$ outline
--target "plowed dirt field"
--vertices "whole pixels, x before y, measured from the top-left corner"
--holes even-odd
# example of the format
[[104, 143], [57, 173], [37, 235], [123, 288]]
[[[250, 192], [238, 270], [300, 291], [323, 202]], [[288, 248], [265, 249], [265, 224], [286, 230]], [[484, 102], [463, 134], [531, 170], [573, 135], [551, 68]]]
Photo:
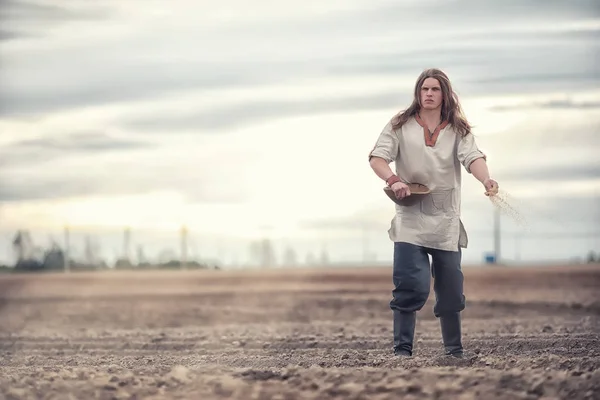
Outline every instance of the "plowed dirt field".
[[432, 311], [434, 293], [418, 317], [414, 357], [400, 360], [392, 353], [391, 268], [310, 269], [255, 271], [200, 271], [112, 272], [0, 276], [0, 399], [435, 399], [600, 399], [600, 265], [581, 266], [510, 268], [493, 267], [464, 269], [467, 307], [463, 314], [463, 341], [469, 356], [461, 360], [443, 356], [439, 324]]

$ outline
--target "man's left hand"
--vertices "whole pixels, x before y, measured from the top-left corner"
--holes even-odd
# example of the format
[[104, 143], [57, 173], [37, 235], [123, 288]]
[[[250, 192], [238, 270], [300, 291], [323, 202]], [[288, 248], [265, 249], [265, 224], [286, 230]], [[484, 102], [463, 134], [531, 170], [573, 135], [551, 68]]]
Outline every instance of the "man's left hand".
[[490, 178], [486, 178], [483, 183], [484, 186], [486, 190], [485, 195], [488, 196], [496, 195], [498, 192], [499, 185], [496, 181]]

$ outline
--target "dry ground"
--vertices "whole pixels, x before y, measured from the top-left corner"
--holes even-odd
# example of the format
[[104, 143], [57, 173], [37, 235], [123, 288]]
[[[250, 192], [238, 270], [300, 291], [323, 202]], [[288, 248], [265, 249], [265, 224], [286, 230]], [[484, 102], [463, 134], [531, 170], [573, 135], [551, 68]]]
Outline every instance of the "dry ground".
[[387, 268], [330, 270], [276, 270], [264, 272], [122, 272], [0, 276], [0, 399], [331, 399], [563, 399], [600, 399], [600, 265], [525, 269], [465, 268], [467, 308], [463, 314], [464, 344], [474, 357], [456, 361], [441, 355], [442, 348], [438, 321], [433, 317], [431, 300], [419, 314], [414, 358], [402, 359], [393, 358], [391, 312], [388, 306], [391, 293], [391, 270]]

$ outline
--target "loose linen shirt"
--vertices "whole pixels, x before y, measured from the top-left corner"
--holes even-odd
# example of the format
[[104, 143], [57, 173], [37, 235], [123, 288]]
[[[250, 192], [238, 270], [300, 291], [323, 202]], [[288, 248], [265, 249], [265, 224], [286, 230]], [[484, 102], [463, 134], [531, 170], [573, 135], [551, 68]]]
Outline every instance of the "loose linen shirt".
[[390, 240], [394, 242], [405, 242], [436, 249], [451, 251], [458, 251], [459, 247], [467, 248], [468, 236], [460, 217], [461, 205], [461, 167], [470, 173], [470, 164], [478, 158], [486, 158], [485, 154], [479, 150], [472, 133], [464, 137], [454, 131], [451, 125], [446, 122], [440, 124], [432, 134], [425, 123], [417, 116], [411, 117], [399, 130], [393, 130], [390, 121], [384, 128], [369, 155], [369, 159], [374, 156], [382, 158], [389, 163], [394, 162], [397, 176], [405, 183], [419, 183], [427, 186], [432, 192], [423, 196], [421, 201], [409, 206], [395, 205], [396, 212], [388, 232]]

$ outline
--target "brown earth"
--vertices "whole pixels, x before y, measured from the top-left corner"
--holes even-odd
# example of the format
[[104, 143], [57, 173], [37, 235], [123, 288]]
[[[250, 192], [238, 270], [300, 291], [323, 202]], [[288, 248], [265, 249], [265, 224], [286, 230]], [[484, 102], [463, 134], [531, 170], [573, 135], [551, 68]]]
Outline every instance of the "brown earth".
[[432, 314], [433, 291], [428, 304], [419, 314], [414, 358], [397, 359], [391, 353], [392, 335], [391, 312], [388, 305], [391, 293], [391, 272], [389, 268], [373, 269], [170, 272], [119, 272], [0, 276], [0, 399], [341, 399], [600, 399], [600, 265], [535, 268], [465, 268], [467, 307], [463, 314], [464, 345], [472, 355], [460, 361], [443, 356], [438, 322]]

